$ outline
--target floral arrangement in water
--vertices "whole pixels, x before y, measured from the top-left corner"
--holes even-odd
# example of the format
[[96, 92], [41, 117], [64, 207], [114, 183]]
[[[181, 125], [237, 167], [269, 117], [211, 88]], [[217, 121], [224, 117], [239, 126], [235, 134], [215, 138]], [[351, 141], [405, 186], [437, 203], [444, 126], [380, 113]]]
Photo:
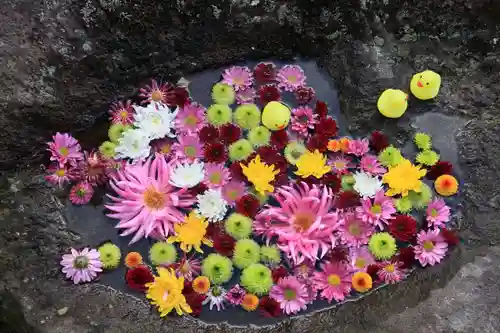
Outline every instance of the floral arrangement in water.
[[[126, 101], [113, 104], [110, 113], [109, 141], [104, 142], [97, 151], [85, 152], [70, 134], [57, 133], [48, 145], [51, 156], [47, 179], [51, 183], [62, 187], [71, 182], [69, 198], [74, 205], [83, 205], [90, 201], [97, 186], [108, 184], [107, 216], [115, 219], [122, 236], [131, 236], [131, 244], [146, 238], [155, 239], [146, 261], [139, 252], [130, 252], [123, 256], [119, 247], [108, 242], [97, 248], [73, 249], [62, 257], [63, 273], [76, 284], [95, 280], [98, 276], [123, 264], [127, 267], [125, 279], [130, 288], [142, 292], [163, 317], [171, 313], [197, 315], [202, 311], [222, 311], [228, 307], [239, 307], [244, 311], [259, 311], [266, 317], [297, 314], [319, 298], [338, 303], [356, 293], [364, 293], [380, 285], [400, 282], [416, 265], [431, 266], [440, 263], [459, 238], [447, 227], [452, 217], [447, 198], [457, 193], [458, 185], [450, 163], [440, 160], [439, 154], [433, 150], [431, 136], [416, 132], [414, 141], [419, 150], [414, 162], [404, 157], [382, 132], [375, 131], [367, 138], [338, 137], [336, 120], [330, 117], [326, 103], [316, 99], [314, 89], [308, 86], [304, 71], [298, 65], [286, 65], [279, 69], [272, 63], [260, 63], [253, 69], [236, 66], [224, 71], [220, 82], [215, 83], [211, 92], [213, 103], [207, 108], [191, 99], [187, 88], [156, 82], [140, 90], [141, 105]], [[287, 126], [273, 123], [272, 114], [266, 116], [267, 127], [261, 123], [262, 110], [271, 102], [281, 102], [287, 94], [294, 97], [289, 119], [282, 119]]]

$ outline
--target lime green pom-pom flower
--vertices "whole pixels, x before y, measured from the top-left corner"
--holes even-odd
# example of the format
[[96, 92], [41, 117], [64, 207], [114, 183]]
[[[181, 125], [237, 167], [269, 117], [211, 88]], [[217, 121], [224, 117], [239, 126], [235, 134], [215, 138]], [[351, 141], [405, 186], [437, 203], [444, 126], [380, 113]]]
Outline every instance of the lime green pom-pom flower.
[[290, 141], [286, 146], [284, 150], [284, 155], [289, 164], [296, 165], [297, 160], [306, 152], [307, 152], [307, 148], [301, 143], [296, 141]]
[[236, 267], [242, 269], [259, 262], [260, 258], [260, 246], [254, 240], [248, 239], [241, 239], [236, 242], [233, 253], [233, 262]]
[[396, 166], [398, 164], [403, 160], [402, 154], [401, 154], [400, 150], [392, 146], [389, 146], [379, 153], [378, 158], [379, 161], [383, 166], [388, 167]]
[[236, 108], [234, 115], [234, 119], [236, 124], [240, 127], [244, 129], [251, 129], [256, 127], [260, 124], [261, 114], [260, 110], [257, 105], [253, 104], [242, 104]]
[[212, 93], [211, 95], [213, 100], [216, 104], [229, 105], [234, 103], [235, 99], [235, 92], [232, 86], [227, 84], [221, 83], [216, 83], [212, 88]]
[[346, 174], [348, 175], [343, 175], [341, 179], [341, 186], [343, 190], [352, 190], [355, 183], [355, 180], [352, 174]]
[[253, 147], [251, 143], [247, 140], [245, 139], [241, 139], [229, 145], [229, 157], [231, 161], [240, 161], [244, 160], [250, 156], [250, 155], [253, 151]]
[[116, 124], [111, 125], [108, 131], [108, 136], [112, 142], [117, 143], [118, 143], [119, 139], [123, 136], [123, 133], [133, 128], [129, 125], [126, 125], [118, 123]]
[[264, 295], [268, 294], [273, 284], [272, 274], [271, 270], [267, 267], [261, 264], [252, 264], [244, 269], [241, 274], [240, 280], [241, 284], [248, 292], [259, 295]]
[[177, 258], [177, 251], [174, 245], [166, 242], [160, 241], [152, 245], [149, 252], [149, 257], [152, 264], [156, 266], [164, 264], [164, 265], [168, 265], [174, 263]]
[[202, 263], [202, 275], [208, 277], [211, 283], [217, 285], [222, 284], [228, 282], [231, 278], [233, 274], [233, 265], [230, 259], [224, 256], [218, 254], [212, 253], [205, 258]]
[[263, 126], [258, 126], [256, 127], [251, 129], [248, 134], [248, 139], [252, 144], [255, 147], [259, 147], [268, 145], [270, 142], [271, 137], [271, 133], [270, 130]]
[[274, 245], [270, 246], [262, 246], [260, 251], [261, 253], [261, 261], [264, 263], [272, 265], [276, 265], [280, 263], [281, 259], [280, 251], [278, 247]]
[[231, 122], [232, 120], [232, 112], [231, 108], [227, 105], [221, 104], [213, 104], [208, 108], [206, 112], [207, 114], [207, 119], [209, 123], [215, 126], [220, 126]]
[[100, 246], [98, 249], [100, 256], [100, 260], [102, 263], [104, 269], [114, 269], [118, 267], [120, 263], [121, 256], [121, 252], [118, 246], [112, 243], [108, 242]]
[[419, 132], [420, 133], [416, 133], [414, 137], [414, 141], [418, 148], [422, 150], [427, 150], [431, 149], [432, 145], [432, 141], [430, 136], [429, 135], [425, 133]]
[[422, 209], [426, 207], [431, 201], [433, 197], [433, 192], [431, 188], [423, 182], [420, 189], [421, 192], [410, 191], [407, 197], [411, 200], [412, 206], [418, 209]]
[[103, 156], [111, 159], [114, 158], [116, 154], [115, 150], [117, 146], [116, 144], [110, 141], [106, 141], [102, 143], [99, 148], [99, 151]]
[[387, 232], [380, 232], [372, 235], [369, 241], [369, 250], [377, 259], [384, 260], [390, 259], [396, 252], [397, 248], [395, 239]]
[[407, 196], [405, 197], [404, 197], [396, 199], [393, 200], [396, 210], [401, 213], [408, 213], [413, 209], [413, 205], [412, 202], [408, 196]]
[[253, 221], [248, 217], [244, 215], [237, 213], [233, 213], [225, 220], [225, 231], [231, 236], [237, 240], [247, 238], [251, 235], [252, 231], [252, 225]]
[[429, 166], [433, 166], [434, 165], [438, 162], [440, 158], [439, 154], [432, 150], [425, 150], [417, 154], [416, 159], [417, 162], [423, 165]]

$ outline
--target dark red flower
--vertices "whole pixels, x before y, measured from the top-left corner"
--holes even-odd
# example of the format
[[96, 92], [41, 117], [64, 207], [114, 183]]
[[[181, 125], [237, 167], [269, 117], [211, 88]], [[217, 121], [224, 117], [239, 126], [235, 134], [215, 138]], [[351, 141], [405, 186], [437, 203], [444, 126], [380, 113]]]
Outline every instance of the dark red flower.
[[223, 125], [219, 128], [220, 134], [220, 138], [222, 142], [228, 145], [235, 142], [239, 139], [240, 139], [241, 133], [241, 128], [233, 124], [229, 123], [224, 125]]
[[306, 144], [306, 147], [311, 151], [317, 150], [321, 152], [325, 152], [327, 151], [328, 141], [329, 141], [328, 137], [321, 134], [315, 134], [309, 138]]
[[367, 266], [367, 271], [365, 272], [371, 276], [373, 281], [377, 280], [378, 278], [378, 274], [377, 274], [380, 269], [379, 265], [375, 264], [374, 264]]
[[277, 131], [273, 131], [271, 134], [271, 138], [270, 141], [272, 145], [278, 149], [284, 149], [288, 143], [289, 141], [288, 135], [286, 130], [281, 130]]
[[154, 277], [152, 273], [148, 267], [144, 265], [143, 265], [127, 270], [125, 277], [126, 282], [129, 287], [138, 291], [145, 292], [146, 290], [145, 284], [154, 281]]
[[320, 183], [320, 179], [317, 178], [313, 176], [309, 176], [305, 178], [298, 178], [295, 183], [299, 185], [302, 181], [303, 182], [310, 186], [315, 185], [321, 184]]
[[246, 194], [236, 201], [236, 212], [244, 215], [254, 219], [258, 211], [260, 208], [260, 203], [258, 199], [253, 195], [249, 194]]
[[227, 159], [227, 152], [226, 148], [223, 143], [217, 142], [212, 142], [214, 143], [205, 144], [203, 154], [204, 152], [204, 157], [206, 162], [217, 163], [224, 163]]
[[87, 152], [86, 150], [84, 153], [84, 158], [79, 165], [76, 170], [79, 175], [81, 179], [87, 182], [92, 185], [101, 185], [107, 182], [107, 174], [106, 172], [108, 164], [106, 160], [99, 152], [95, 151]]
[[435, 165], [431, 166], [427, 171], [426, 178], [430, 180], [435, 180], [440, 176], [446, 174], [452, 174], [453, 170], [453, 166], [450, 162], [444, 161], [438, 161]]
[[278, 187], [288, 185], [289, 181], [289, 178], [287, 174], [283, 172], [281, 172], [275, 176], [275, 180], [273, 182], [274, 187]]
[[459, 238], [456, 232], [456, 231], [445, 228], [442, 228], [440, 231], [440, 235], [441, 235], [448, 245], [453, 246], [459, 244]]
[[348, 190], [341, 192], [336, 199], [335, 203], [335, 207], [338, 209], [344, 209], [352, 207], [357, 206], [360, 204], [360, 199], [359, 195], [355, 192], [353, 191]]
[[190, 102], [190, 98], [189, 91], [184, 87], [176, 87], [174, 90], [174, 99], [175, 99], [174, 103], [180, 107], [184, 107], [186, 104]]
[[222, 223], [209, 223], [209, 224], [206, 230], [207, 230], [206, 233], [207, 237], [213, 240], [216, 236], [222, 233], [223, 227], [221, 224]]
[[254, 70], [254, 74], [256, 82], [260, 84], [267, 83], [275, 81], [276, 75], [276, 66], [272, 63], [260, 63], [255, 66]]
[[229, 167], [230, 172], [233, 179], [237, 180], [242, 181], [246, 180], [246, 177], [243, 175], [241, 166], [240, 161], [238, 161], [231, 163], [231, 165]]
[[259, 305], [258, 307], [261, 314], [265, 317], [278, 317], [280, 316], [282, 312], [280, 306], [280, 304], [276, 301], [268, 296], [263, 296], [259, 301]]
[[338, 262], [347, 262], [349, 257], [349, 251], [346, 247], [342, 246], [338, 246], [328, 252], [325, 256], [327, 261]]
[[211, 143], [216, 141], [219, 137], [219, 131], [215, 126], [211, 125], [207, 125], [202, 128], [201, 129], [199, 133], [199, 138], [202, 143]]
[[402, 248], [399, 249], [399, 253], [395, 256], [394, 261], [396, 261], [399, 263], [399, 267], [402, 269], [407, 269], [412, 267], [415, 261], [415, 255], [414, 250], [412, 246], [408, 247]]
[[339, 192], [341, 187], [341, 181], [340, 177], [337, 174], [330, 172], [326, 174], [321, 178], [321, 183], [325, 185], [331, 189], [334, 194]]
[[227, 256], [232, 256], [235, 244], [235, 239], [232, 237], [224, 233], [220, 233], [213, 236], [213, 247], [215, 251], [222, 255]]
[[288, 271], [282, 266], [281, 266], [274, 268], [272, 271], [272, 276], [274, 283], [278, 283], [280, 279], [285, 277], [288, 275]]
[[199, 294], [193, 291], [194, 292], [185, 293], [183, 289], [183, 293], [189, 306], [190, 306], [192, 310], [193, 311], [189, 314], [194, 317], [198, 317], [201, 313], [203, 306], [202, 304], [206, 297], [207, 296]]
[[328, 105], [323, 101], [319, 101], [319, 99], [316, 103], [315, 110], [314, 110], [316, 114], [317, 114], [319, 119], [325, 118], [328, 114]]
[[299, 87], [295, 92], [294, 94], [298, 104], [307, 104], [316, 98], [315, 90], [311, 87], [307, 87], [303, 86], [304, 87]]
[[399, 241], [408, 242], [414, 238], [416, 234], [417, 230], [417, 225], [416, 220], [412, 217], [408, 215], [396, 215], [393, 219], [391, 219], [388, 228], [390, 233]]
[[375, 152], [379, 153], [383, 150], [389, 146], [388, 138], [380, 131], [373, 131], [371, 134], [370, 141], [370, 145]]
[[271, 101], [278, 101], [281, 99], [281, 95], [279, 89], [274, 85], [264, 85], [259, 88], [259, 96], [261, 103], [265, 105]]
[[315, 133], [330, 138], [337, 135], [338, 128], [336, 122], [333, 118], [329, 117], [325, 117], [325, 118], [320, 119], [318, 123], [315, 127]]
[[262, 161], [267, 164], [273, 164], [279, 159], [280, 155], [276, 148], [275, 148], [271, 146], [263, 146], [258, 148], [257, 147], [256, 154], [260, 156]]
[[200, 183], [195, 186], [189, 189], [190, 193], [194, 196], [196, 196], [200, 194], [203, 194], [208, 188], [208, 186], [204, 183]]

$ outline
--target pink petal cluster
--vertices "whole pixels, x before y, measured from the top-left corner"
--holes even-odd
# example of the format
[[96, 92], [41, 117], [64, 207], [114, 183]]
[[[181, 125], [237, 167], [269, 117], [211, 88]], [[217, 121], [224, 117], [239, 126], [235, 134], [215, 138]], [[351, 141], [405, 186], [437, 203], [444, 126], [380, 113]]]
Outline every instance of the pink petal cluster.
[[253, 82], [253, 74], [251, 70], [247, 67], [237, 66], [233, 66], [223, 72], [222, 77], [222, 82], [233, 86], [236, 92], [243, 90], [251, 86]]
[[240, 305], [242, 302], [246, 293], [245, 289], [243, 288], [238, 284], [236, 284], [231, 289], [230, 288], [225, 296], [225, 297], [228, 302], [233, 305]]
[[450, 209], [442, 198], [437, 198], [431, 202], [428, 206], [426, 210], [426, 219], [430, 226], [438, 228], [445, 225], [450, 219]]
[[174, 87], [170, 83], [166, 82], [158, 82], [152, 78], [151, 85], [147, 85], [142, 88], [140, 88], [140, 92], [139, 96], [143, 98], [142, 104], [146, 104], [154, 102], [159, 102], [168, 105], [174, 105], [175, 98], [175, 94]]
[[247, 188], [243, 182], [232, 180], [223, 186], [222, 191], [223, 196], [226, 201], [229, 205], [233, 206], [237, 200], [243, 196], [246, 192]]
[[310, 107], [306, 106], [302, 106], [292, 110], [291, 126], [291, 130], [295, 132], [300, 136], [306, 138], [309, 134], [309, 130], [313, 130], [315, 125], [317, 122], [317, 116]]
[[341, 243], [346, 245], [350, 247], [359, 247], [368, 243], [370, 237], [374, 232], [373, 226], [368, 223], [360, 218], [353, 212], [348, 211], [341, 214], [341, 220], [340, 218], [341, 226], [339, 230]]
[[83, 181], [76, 184], [71, 188], [69, 198], [72, 203], [76, 205], [83, 205], [88, 203], [91, 199], [94, 193], [94, 190], [92, 186], [87, 182]]
[[241, 90], [236, 93], [236, 102], [239, 104], [253, 103], [255, 102], [256, 94], [256, 90], [252, 87], [248, 87], [242, 90]]
[[181, 162], [188, 161], [193, 162], [197, 159], [201, 158], [203, 155], [203, 148], [197, 136], [190, 135], [177, 136], [178, 141], [172, 145], [172, 149], [175, 154], [175, 157]]
[[349, 153], [357, 156], [360, 157], [366, 154], [369, 150], [369, 140], [365, 138], [363, 139], [359, 139], [349, 140], [348, 147], [348, 149]]
[[278, 283], [272, 287], [269, 296], [275, 300], [279, 303], [281, 308], [285, 314], [289, 315], [294, 314], [298, 312], [307, 308], [307, 302], [308, 294], [305, 285], [300, 282], [296, 277], [292, 276], [281, 278]]
[[349, 255], [349, 260], [353, 270], [356, 271], [362, 271], [366, 272], [368, 266], [375, 263], [375, 259], [369, 250], [367, 246], [363, 246], [358, 248], [351, 248]]
[[224, 166], [224, 164], [211, 163], [207, 163], [205, 166], [205, 178], [203, 182], [210, 188], [218, 188], [222, 187], [228, 183], [231, 179], [231, 175], [229, 169]]
[[386, 283], [390, 284], [394, 284], [404, 279], [406, 275], [404, 271], [400, 269], [398, 265], [393, 262], [387, 261], [385, 262], [384, 262], [379, 265], [379, 269], [377, 273], [378, 278]]
[[328, 164], [332, 167], [332, 172], [337, 173], [335, 174], [342, 175], [348, 173], [350, 168], [354, 168], [355, 166], [352, 162], [351, 158], [347, 156], [343, 155], [339, 155], [332, 158], [334, 159], [329, 160]]
[[62, 187], [66, 184], [74, 180], [79, 178], [79, 174], [78, 174], [76, 169], [66, 165], [62, 166], [56, 163], [50, 165], [47, 170], [48, 174], [44, 177], [49, 183], [53, 185], [57, 185], [58, 187]]
[[177, 114], [175, 121], [175, 127], [180, 133], [185, 134], [197, 135], [197, 134], [206, 123], [206, 119], [205, 114], [206, 109], [201, 105], [197, 103], [193, 102], [188, 102], [183, 106]]
[[392, 219], [392, 215], [396, 213], [396, 210], [392, 198], [385, 195], [384, 190], [377, 192], [373, 200], [369, 198], [361, 199], [361, 205], [355, 209], [362, 220], [367, 222], [382, 230], [384, 228], [384, 224], [386, 225], [389, 223], [388, 220]]
[[124, 102], [119, 101], [112, 104], [109, 111], [111, 123], [114, 124], [132, 125], [134, 122], [134, 110], [132, 106], [132, 101], [128, 100]]
[[51, 154], [50, 160], [58, 163], [61, 167], [67, 165], [74, 167], [83, 159], [83, 154], [81, 151], [81, 147], [78, 141], [68, 133], [60, 133], [58, 132], [52, 137], [54, 140], [48, 143], [48, 150]]
[[293, 92], [306, 84], [306, 78], [305, 74], [303, 70], [300, 66], [296, 65], [285, 65], [279, 70], [277, 74], [277, 78], [278, 84], [280, 88], [286, 91]]
[[98, 273], [102, 272], [102, 264], [100, 260], [100, 255], [98, 251], [94, 249], [85, 248], [81, 251], [72, 248], [70, 254], [63, 255], [60, 263], [62, 267], [62, 271], [66, 276], [66, 278], [71, 279], [75, 285], [76, 284], [90, 282], [97, 277]]
[[334, 300], [339, 302], [344, 300], [346, 296], [350, 294], [352, 281], [352, 274], [348, 267], [345, 263], [337, 262], [329, 262], [321, 264], [321, 271], [315, 272], [314, 277], [314, 282], [317, 289], [321, 291], [320, 296], [330, 302]]
[[417, 245], [414, 247], [415, 257], [420, 263], [423, 266], [429, 265], [432, 266], [440, 262], [444, 257], [447, 251], [448, 246], [446, 242], [441, 235], [439, 229], [435, 229], [426, 231], [421, 230], [417, 236]]
[[362, 171], [369, 173], [373, 175], [381, 175], [387, 172], [387, 170], [383, 167], [381, 165], [378, 161], [377, 157], [368, 153], [361, 158], [360, 163], [360, 167]]

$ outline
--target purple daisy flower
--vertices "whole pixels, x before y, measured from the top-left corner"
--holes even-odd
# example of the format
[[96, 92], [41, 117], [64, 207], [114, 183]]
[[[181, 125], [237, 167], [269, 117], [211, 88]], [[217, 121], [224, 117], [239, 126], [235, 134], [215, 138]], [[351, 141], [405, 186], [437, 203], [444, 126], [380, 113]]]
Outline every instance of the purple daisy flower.
[[294, 92], [300, 87], [304, 86], [306, 82], [306, 78], [305, 74], [303, 70], [300, 66], [296, 65], [286, 65], [281, 68], [277, 74], [277, 78], [279, 87], [287, 91]]
[[296, 277], [292, 276], [281, 278], [278, 283], [272, 287], [269, 296], [275, 300], [280, 303], [280, 307], [285, 314], [289, 315], [297, 313], [302, 310], [305, 310], [307, 307], [307, 302], [308, 294], [305, 285], [299, 281]]
[[102, 272], [102, 264], [100, 260], [100, 255], [98, 251], [94, 249], [85, 248], [81, 251], [72, 248], [70, 254], [63, 255], [60, 263], [62, 267], [62, 271], [66, 276], [66, 278], [71, 279], [75, 285], [76, 284], [90, 282], [97, 277], [98, 273]]
[[243, 90], [251, 86], [253, 82], [253, 75], [251, 70], [247, 67], [237, 66], [233, 66], [223, 72], [222, 77], [222, 82], [233, 86], [236, 92]]
[[199, 158], [202, 158], [203, 154], [203, 148], [197, 136], [191, 135], [178, 136], [178, 141], [172, 145], [172, 149], [175, 153], [175, 156], [182, 161], [187, 160], [191, 162]]
[[206, 109], [201, 105], [197, 103], [186, 103], [180, 110], [177, 114], [175, 121], [175, 127], [180, 133], [185, 134], [197, 134], [206, 123], [205, 113]]
[[437, 198], [431, 202], [428, 206], [426, 210], [426, 219], [430, 226], [436, 227], [440, 227], [444, 226], [446, 222], [450, 221], [450, 209], [442, 198]]
[[310, 107], [306, 106], [302, 106], [292, 110], [291, 126], [291, 130], [297, 133], [300, 137], [306, 138], [309, 134], [309, 130], [313, 130], [315, 125], [317, 124], [317, 116]]
[[230, 170], [223, 165], [225, 164], [208, 163], [205, 166], [205, 178], [203, 182], [210, 188], [219, 188], [224, 186], [231, 178]]
[[352, 212], [346, 212], [341, 215], [341, 221], [342, 225], [340, 229], [340, 237], [341, 243], [346, 245], [350, 247], [360, 247], [368, 243], [370, 237], [374, 231], [373, 227], [369, 224], [356, 216], [356, 214]]
[[246, 194], [247, 188], [243, 182], [232, 180], [223, 186], [222, 191], [223, 196], [227, 203], [231, 206], [235, 205], [236, 201], [244, 195]]

